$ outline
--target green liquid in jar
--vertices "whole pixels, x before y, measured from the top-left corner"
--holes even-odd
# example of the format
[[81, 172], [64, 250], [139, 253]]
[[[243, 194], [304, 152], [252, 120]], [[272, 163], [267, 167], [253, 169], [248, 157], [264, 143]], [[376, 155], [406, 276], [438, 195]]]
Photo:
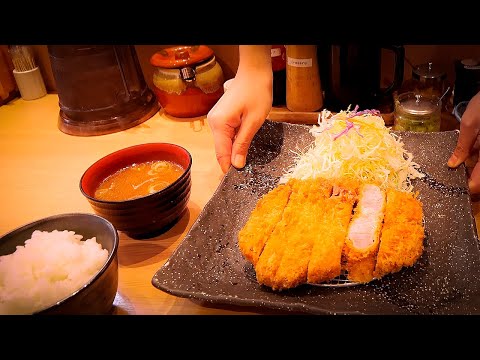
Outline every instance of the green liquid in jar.
[[435, 96], [428, 97], [412, 92], [408, 92], [399, 95], [395, 100], [394, 121], [393, 130], [400, 131], [429, 132], [436, 132], [440, 131], [441, 121], [441, 100]]
[[426, 115], [423, 116], [405, 113], [401, 112], [403, 113], [395, 114], [395, 122], [393, 130], [400, 131], [430, 132], [435, 132], [440, 131], [441, 120], [441, 116], [440, 112], [437, 112]]

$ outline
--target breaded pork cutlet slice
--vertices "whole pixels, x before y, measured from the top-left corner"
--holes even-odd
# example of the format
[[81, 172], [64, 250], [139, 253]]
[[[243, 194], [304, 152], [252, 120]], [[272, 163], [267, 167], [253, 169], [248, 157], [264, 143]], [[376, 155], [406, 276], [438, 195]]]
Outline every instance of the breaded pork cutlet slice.
[[380, 278], [390, 273], [398, 272], [404, 267], [413, 266], [423, 253], [424, 245], [423, 208], [421, 203], [416, 194], [389, 189], [386, 195], [386, 208], [383, 228], [382, 229], [376, 265], [374, 273], [375, 278]]
[[[307, 272], [313, 246], [318, 239], [324, 236], [323, 232], [322, 234], [324, 221], [322, 219], [327, 209], [326, 201], [330, 196], [332, 189], [331, 182], [324, 179], [316, 178], [304, 180], [297, 180], [292, 183], [293, 192], [296, 196], [291, 196], [289, 203], [285, 212], [284, 217], [287, 222], [283, 236], [285, 236], [283, 243], [285, 250], [271, 284], [272, 288], [276, 290], [290, 289], [307, 282]], [[267, 245], [268, 246], [272, 238]]]
[[266, 243], [274, 228], [281, 219], [292, 190], [290, 184], [281, 184], [273, 189], [258, 200], [247, 221], [243, 227], [239, 232], [238, 237], [238, 244], [241, 252], [246, 259], [254, 265], [256, 264], [265, 244]]
[[287, 183], [292, 189], [288, 202], [283, 212], [282, 217], [279, 222], [275, 226], [262, 251], [255, 266], [256, 277], [259, 284], [265, 285], [275, 290], [279, 290], [275, 282], [275, 276], [286, 248], [287, 242], [290, 237], [302, 237], [303, 230], [298, 226], [303, 222], [302, 217], [304, 212], [298, 211], [297, 203], [301, 202], [306, 195], [306, 185], [296, 179], [290, 179]]
[[359, 195], [359, 199], [354, 210], [354, 214], [349, 225], [345, 245], [343, 250], [344, 266], [348, 273], [348, 279], [352, 281], [365, 283], [373, 280], [377, 254], [380, 241], [380, 237], [386, 202], [385, 192], [378, 186], [373, 184], [363, 184], [360, 188]]
[[324, 203], [318, 204], [314, 211], [319, 213], [323, 211], [323, 216], [320, 222], [316, 226], [316, 230], [318, 234], [315, 238], [308, 266], [307, 283], [320, 283], [330, 281], [341, 274], [341, 258], [349, 223], [351, 219], [353, 207], [357, 199], [359, 186], [358, 182], [349, 180], [341, 180], [334, 183], [331, 196], [326, 199]]

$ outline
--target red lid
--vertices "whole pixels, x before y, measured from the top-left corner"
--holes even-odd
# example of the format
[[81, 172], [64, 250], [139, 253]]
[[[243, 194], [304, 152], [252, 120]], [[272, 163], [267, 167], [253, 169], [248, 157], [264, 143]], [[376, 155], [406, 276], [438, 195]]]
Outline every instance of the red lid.
[[190, 66], [204, 61], [212, 57], [214, 53], [212, 49], [204, 45], [197, 45], [193, 46], [178, 46], [164, 49], [151, 56], [150, 62], [153, 66], [172, 69], [186, 66]]

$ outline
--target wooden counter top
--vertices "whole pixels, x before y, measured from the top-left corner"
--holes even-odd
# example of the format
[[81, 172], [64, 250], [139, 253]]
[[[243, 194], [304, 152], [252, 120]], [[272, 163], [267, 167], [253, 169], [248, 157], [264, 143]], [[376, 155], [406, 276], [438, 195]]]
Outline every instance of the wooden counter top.
[[[0, 107], [0, 166], [2, 172], [0, 178], [1, 199], [0, 204], [0, 235], [40, 218], [62, 213], [79, 212], [93, 213], [92, 209], [79, 190], [79, 180], [84, 171], [99, 158], [119, 149], [137, 144], [151, 142], [169, 142], [178, 144], [189, 150], [193, 157], [192, 174], [192, 190], [187, 213], [172, 229], [162, 235], [146, 240], [134, 240], [119, 231], [120, 243], [118, 252], [119, 266], [119, 284], [112, 314], [266, 314], [265, 309], [212, 304], [173, 296], [157, 289], [151, 283], [152, 277], [177, 247], [217, 188], [223, 176], [215, 157], [212, 135], [205, 118], [183, 119], [172, 118], [161, 111], [145, 122], [133, 128], [113, 134], [89, 137], [72, 136], [61, 132], [57, 126], [59, 106], [57, 94], [50, 94], [34, 101], [18, 99]], [[473, 207], [477, 223], [480, 209], [477, 201]]]

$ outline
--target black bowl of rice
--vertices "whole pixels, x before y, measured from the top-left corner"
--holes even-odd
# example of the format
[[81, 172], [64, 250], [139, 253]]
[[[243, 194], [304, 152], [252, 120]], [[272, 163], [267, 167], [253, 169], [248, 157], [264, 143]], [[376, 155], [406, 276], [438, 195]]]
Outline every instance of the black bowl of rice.
[[94, 214], [71, 213], [56, 215], [38, 220], [20, 227], [0, 237], [0, 314], [21, 315], [65, 314], [82, 315], [108, 314], [112, 309], [118, 286], [118, 259], [117, 254], [119, 239], [116, 228], [106, 219]]

